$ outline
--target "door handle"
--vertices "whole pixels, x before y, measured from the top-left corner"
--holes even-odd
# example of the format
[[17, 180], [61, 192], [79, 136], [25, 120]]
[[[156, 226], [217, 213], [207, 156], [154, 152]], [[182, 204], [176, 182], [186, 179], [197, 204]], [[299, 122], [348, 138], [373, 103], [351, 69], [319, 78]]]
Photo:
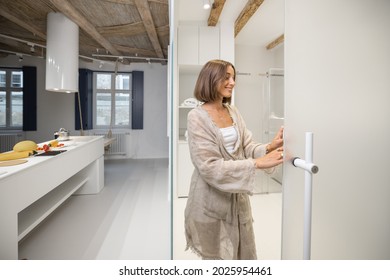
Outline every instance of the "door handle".
[[307, 171], [313, 173], [311, 174], [316, 174], [319, 170], [318, 166], [313, 163], [310, 163], [306, 161], [299, 158], [300, 157], [295, 157], [292, 162], [295, 167], [298, 167], [303, 169]]
[[305, 170], [305, 187], [304, 210], [304, 226], [303, 255], [305, 260], [309, 260], [311, 252], [311, 232], [312, 210], [312, 175], [317, 173], [319, 170], [318, 166], [312, 162], [313, 160], [313, 132], [306, 132], [305, 155], [305, 160], [300, 159], [299, 157], [295, 157], [292, 162], [294, 166]]

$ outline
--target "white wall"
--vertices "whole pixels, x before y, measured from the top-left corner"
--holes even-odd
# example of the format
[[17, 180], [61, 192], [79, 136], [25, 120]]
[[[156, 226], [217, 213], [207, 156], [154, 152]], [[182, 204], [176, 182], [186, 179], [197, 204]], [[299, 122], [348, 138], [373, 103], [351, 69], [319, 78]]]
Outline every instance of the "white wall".
[[[168, 158], [168, 140], [166, 131], [167, 123], [167, 66], [159, 64], [134, 63], [129, 66], [120, 65], [119, 71], [130, 71], [137, 70], [144, 71], [144, 130], [131, 130], [131, 146], [130, 150], [134, 151], [134, 158]], [[45, 60], [43, 59], [25, 56], [22, 62], [18, 62], [18, 57], [14, 55], [9, 55], [8, 57], [0, 58], [0, 66], [8, 67], [37, 66], [37, 131], [26, 132], [26, 139], [30, 139], [38, 142], [43, 142], [53, 138], [53, 133], [61, 127], [67, 128], [73, 136], [81, 134], [75, 130], [74, 107], [74, 93], [70, 94], [52, 93], [45, 90]], [[81, 61], [78, 67], [98, 70], [98, 63], [88, 63]], [[114, 64], [106, 63], [101, 70], [110, 71], [114, 71]]]

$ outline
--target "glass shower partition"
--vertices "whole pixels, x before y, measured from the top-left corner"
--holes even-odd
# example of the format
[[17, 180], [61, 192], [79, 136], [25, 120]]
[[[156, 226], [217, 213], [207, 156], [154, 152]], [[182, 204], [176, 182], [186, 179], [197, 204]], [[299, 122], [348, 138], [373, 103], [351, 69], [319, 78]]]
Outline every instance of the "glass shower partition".
[[[263, 124], [262, 143], [268, 143], [273, 139], [280, 127], [284, 125], [284, 70], [280, 68], [270, 68], [266, 74], [266, 80], [264, 84], [263, 97]], [[281, 164], [280, 166], [276, 167], [275, 171], [270, 174], [264, 172], [262, 176], [262, 193], [277, 193], [282, 191], [282, 182], [283, 168]]]

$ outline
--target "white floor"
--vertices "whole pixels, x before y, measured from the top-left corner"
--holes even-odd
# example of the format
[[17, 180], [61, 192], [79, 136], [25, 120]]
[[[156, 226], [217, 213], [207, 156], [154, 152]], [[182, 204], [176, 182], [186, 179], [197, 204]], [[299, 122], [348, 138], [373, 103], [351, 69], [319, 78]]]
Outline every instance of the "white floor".
[[[171, 197], [168, 184], [168, 159], [131, 159], [127, 160], [105, 160], [105, 186], [99, 195], [85, 195], [73, 196], [60, 207], [19, 244], [19, 259], [72, 259], [76, 260], [91, 259], [117, 260], [122, 259], [144, 260], [151, 259], [159, 260], [168, 259], [197, 259], [197, 256], [188, 251], [184, 251], [185, 245], [183, 225], [183, 216], [186, 199], [174, 199], [174, 208], [171, 214]], [[257, 195], [252, 196], [252, 208], [254, 213], [257, 248], [259, 259], [280, 259], [281, 229], [281, 193]]]
[[[258, 259], [267, 260], [281, 260], [281, 229], [282, 207], [282, 197], [281, 193], [271, 193], [269, 194], [256, 194], [251, 197], [251, 203], [254, 222], [254, 227], [256, 242], [256, 246]], [[190, 259], [196, 260], [200, 258], [189, 250], [185, 252], [184, 220], [183, 215], [186, 202], [185, 198], [175, 199], [174, 207], [173, 232], [174, 237], [173, 244], [173, 259], [192, 260]]]
[[154, 259], [171, 259], [170, 232], [170, 203], [168, 193], [168, 159], [131, 159], [129, 160], [115, 160], [105, 161], [105, 186], [99, 195], [85, 195], [73, 196], [20, 244], [19, 249], [19, 258], [36, 259], [103, 259], [107, 260], [124, 259], [137, 259], [141, 260]]

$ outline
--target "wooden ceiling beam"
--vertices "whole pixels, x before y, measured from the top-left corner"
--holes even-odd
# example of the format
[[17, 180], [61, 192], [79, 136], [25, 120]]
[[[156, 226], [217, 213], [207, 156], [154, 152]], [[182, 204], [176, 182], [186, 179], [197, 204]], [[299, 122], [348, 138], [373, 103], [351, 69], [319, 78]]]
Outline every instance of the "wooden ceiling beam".
[[135, 4], [142, 19], [148, 35], [154, 49], [158, 58], [164, 58], [164, 55], [157, 34], [153, 19], [150, 11], [149, 4], [147, 0], [135, 0]]
[[211, 8], [210, 14], [208, 20], [208, 26], [216, 26], [217, 23], [222, 12], [226, 0], [214, 0], [214, 2]]
[[248, 0], [247, 4], [246, 5], [238, 17], [235, 22], [234, 32], [235, 34], [235, 38], [249, 20], [251, 17], [257, 10], [264, 1], [265, 0]]
[[280, 44], [284, 42], [284, 34], [281, 35], [277, 38], [271, 42], [266, 46], [266, 49], [269, 50], [273, 48], [274, 48]]
[[62, 13], [75, 23], [88, 34], [98, 43], [109, 52], [113, 55], [123, 55], [117, 51], [113, 45], [99, 33], [95, 27], [75, 8], [68, 1], [58, 0], [50, 0], [51, 3]]
[[156, 29], [157, 34], [160, 35], [166, 35], [170, 36], [169, 35], [170, 30], [169, 25], [166, 25], [158, 27]]
[[43, 33], [36, 27], [30, 22], [25, 22], [19, 19], [8, 11], [6, 11], [5, 7], [2, 7], [0, 10], [0, 16], [2, 16], [12, 22], [29, 31], [35, 35], [41, 38], [46, 40], [46, 34]]

